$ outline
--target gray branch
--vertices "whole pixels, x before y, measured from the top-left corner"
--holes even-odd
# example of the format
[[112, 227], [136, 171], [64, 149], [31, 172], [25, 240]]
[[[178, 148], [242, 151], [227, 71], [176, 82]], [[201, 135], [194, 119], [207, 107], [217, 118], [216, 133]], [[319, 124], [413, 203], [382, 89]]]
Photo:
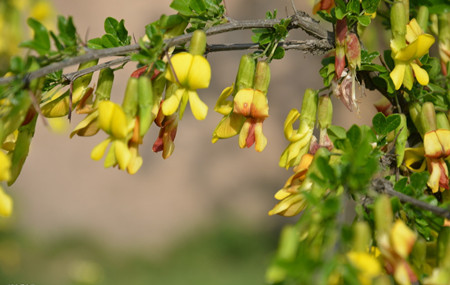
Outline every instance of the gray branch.
[[438, 216], [448, 219], [450, 219], [450, 210], [438, 207], [424, 202], [399, 192], [395, 190], [390, 182], [384, 179], [378, 178], [372, 181], [372, 185], [373, 189], [379, 193], [383, 193], [392, 196], [398, 197], [400, 201], [404, 203], [408, 203], [418, 208], [429, 211], [433, 213]]
[[[86, 54], [70, 58], [51, 64], [40, 69], [27, 74], [26, 78], [30, 80], [44, 76], [70, 66], [97, 59], [115, 56], [123, 56], [122, 63], [129, 61], [128, 54], [140, 51], [139, 43], [126, 46], [97, 50], [88, 50]], [[333, 45], [333, 40], [329, 33], [306, 13], [302, 12], [298, 12], [289, 18], [292, 20], [287, 29], [302, 29], [310, 35], [321, 41], [321, 45], [331, 49]], [[282, 21], [278, 19], [259, 19], [257, 20], [249, 20], [237, 21], [233, 20], [224, 24], [212, 27], [205, 32], [209, 36], [233, 31], [259, 28], [270, 28]], [[188, 42], [192, 36], [192, 32], [191, 33], [165, 40], [165, 47], [167, 48]], [[0, 84], [6, 84], [18, 78], [16, 77], [9, 77], [5, 78], [0, 78]], [[92, 72], [101, 68], [91, 68]], [[109, 62], [104, 66], [108, 66]]]

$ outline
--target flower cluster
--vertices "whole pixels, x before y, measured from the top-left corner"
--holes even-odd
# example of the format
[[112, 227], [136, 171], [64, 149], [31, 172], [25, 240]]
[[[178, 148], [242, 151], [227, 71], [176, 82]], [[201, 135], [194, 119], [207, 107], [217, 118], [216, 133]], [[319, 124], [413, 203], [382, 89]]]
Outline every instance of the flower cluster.
[[[224, 116], [214, 131], [212, 141], [214, 143], [219, 139], [228, 138], [239, 134], [239, 145], [241, 148], [250, 147], [255, 143], [255, 150], [261, 152], [265, 147], [267, 143], [267, 139], [262, 132], [262, 125], [264, 121], [269, 115], [268, 113], [269, 109], [267, 97], [267, 93], [270, 80], [270, 71], [268, 63], [264, 61], [257, 62], [249, 55], [244, 55], [241, 59], [238, 74], [235, 84], [224, 89], [217, 102], [215, 108], [216, 111], [224, 115]], [[233, 101], [226, 100], [232, 95]]]

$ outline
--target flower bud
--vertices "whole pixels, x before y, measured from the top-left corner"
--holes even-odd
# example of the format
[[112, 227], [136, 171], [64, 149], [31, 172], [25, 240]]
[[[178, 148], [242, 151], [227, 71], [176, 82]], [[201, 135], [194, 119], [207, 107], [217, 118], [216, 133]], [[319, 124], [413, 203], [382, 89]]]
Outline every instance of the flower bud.
[[317, 113], [318, 111], [318, 121], [320, 129], [325, 129], [329, 127], [331, 125], [332, 121], [333, 113], [333, 109], [332, 102], [329, 96], [321, 96], [319, 99], [318, 108]]
[[437, 112], [436, 117], [436, 123], [437, 129], [445, 129], [450, 130], [450, 123], [447, 117], [446, 113], [442, 112]]
[[395, 145], [395, 151], [397, 158], [397, 166], [398, 168], [402, 164], [405, 152], [408, 135], [408, 131], [407, 124], [406, 116], [404, 114], [400, 114], [401, 121], [399, 126], [395, 129], [394, 134], [396, 138]]
[[94, 107], [95, 109], [100, 101], [109, 100], [110, 98], [113, 83], [114, 77], [114, 73], [112, 69], [110, 68], [105, 68], [100, 71], [97, 83], [97, 87], [95, 93], [96, 97], [93, 108]]
[[254, 81], [253, 88], [260, 91], [264, 94], [267, 94], [268, 89], [270, 81], [270, 77], [271, 77], [269, 64], [265, 61], [259, 61], [256, 66], [255, 76]]
[[450, 267], [450, 227], [442, 227], [441, 231], [439, 233], [437, 245], [438, 261], [439, 268], [440, 267], [449, 269]]
[[358, 222], [353, 225], [353, 231], [352, 248], [354, 251], [365, 252], [370, 248], [371, 240], [371, 231], [369, 225], [365, 222]]
[[426, 102], [422, 105], [422, 109], [420, 115], [420, 122], [422, 126], [423, 131], [426, 133], [430, 131], [436, 130], [436, 114], [434, 104], [431, 102]]
[[149, 77], [144, 75], [138, 79], [138, 102], [139, 108], [138, 112], [139, 118], [139, 134], [142, 138], [146, 134], [157, 114], [157, 108], [155, 111], [152, 105], [157, 104], [158, 107], [160, 103], [160, 97], [158, 101], [154, 95], [151, 81]]
[[411, 119], [421, 136], [423, 137], [424, 133], [421, 122], [420, 117], [422, 107], [418, 102], [414, 102], [414, 103], [409, 104], [409, 112]]
[[402, 0], [395, 0], [394, 4], [391, 7], [390, 15], [391, 29], [393, 46], [398, 50], [406, 46], [405, 35], [406, 37], [406, 27], [408, 20], [406, 17], [406, 11]]
[[256, 62], [254, 58], [250, 55], [243, 55], [241, 58], [237, 75], [236, 80], [236, 87], [234, 93], [235, 95], [239, 90], [247, 88], [252, 88], [254, 84], [254, 79], [256, 66]]
[[429, 11], [427, 6], [420, 6], [418, 11], [417, 14], [416, 19], [419, 25], [424, 32], [427, 30], [429, 15]]
[[348, 33], [346, 37], [345, 46], [345, 52], [348, 63], [350, 69], [354, 70], [361, 65], [361, 50], [360, 43], [358, 37], [355, 33]]
[[131, 118], [135, 117], [137, 115], [138, 105], [138, 78], [132, 77], [130, 77], [127, 84], [122, 104], [123, 111]]
[[318, 97], [318, 92], [317, 90], [309, 89], [309, 88], [305, 90], [305, 92], [303, 98], [301, 111], [300, 118], [299, 117], [300, 122], [305, 121], [309, 127], [309, 128], [313, 128], [316, 120], [316, 116]]
[[393, 215], [392, 211], [391, 204], [389, 197], [385, 195], [380, 195], [375, 202], [374, 210], [375, 218], [376, 233], [378, 236], [382, 234], [386, 234], [389, 233], [391, 228], [393, 219]]
[[193, 55], [202, 55], [205, 53], [206, 43], [206, 33], [202, 30], [197, 30], [195, 31], [194, 31], [192, 36], [189, 48], [189, 52]]
[[[75, 105], [76, 104], [82, 99], [91, 81], [93, 73], [89, 73], [84, 75], [83, 75], [74, 80], [72, 84], [72, 101]], [[78, 70], [81, 70], [97, 65], [98, 61], [98, 59], [86, 62], [80, 64]]]

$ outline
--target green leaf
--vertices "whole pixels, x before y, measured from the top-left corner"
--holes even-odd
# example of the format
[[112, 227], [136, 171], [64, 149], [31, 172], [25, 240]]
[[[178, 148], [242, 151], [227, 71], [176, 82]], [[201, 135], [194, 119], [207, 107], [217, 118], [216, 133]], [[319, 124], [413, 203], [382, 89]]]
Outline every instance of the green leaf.
[[120, 44], [117, 38], [117, 37], [114, 36], [110, 34], [107, 34], [103, 35], [101, 39], [102, 39], [102, 43], [103, 47], [108, 48], [116, 47], [120, 46]]
[[104, 28], [105, 32], [113, 35], [117, 35], [117, 34], [116, 30], [119, 24], [119, 22], [115, 19], [111, 17], [107, 17], [109, 18], [106, 18], [104, 24]]
[[376, 12], [379, 4], [380, 0], [363, 0], [361, 4], [366, 13], [372, 13]]
[[346, 137], [346, 131], [343, 127], [332, 125], [327, 129], [327, 133], [330, 138], [333, 142], [338, 139], [345, 139]]
[[358, 22], [363, 26], [368, 26], [371, 22], [371, 20], [370, 16], [366, 15], [362, 15], [357, 17]]
[[283, 58], [285, 54], [285, 49], [280, 46], [278, 46], [275, 50], [275, 51], [272, 58], [275, 59], [281, 59]]
[[394, 189], [398, 192], [405, 193], [405, 191], [404, 191], [406, 187], [408, 180], [409, 179], [405, 177], [401, 179], [396, 183], [395, 182]]
[[360, 1], [358, 0], [350, 0], [347, 5], [347, 11], [348, 11], [355, 14], [359, 14], [360, 10]]
[[128, 32], [124, 24], [124, 20], [122, 19], [119, 23], [117, 27], [116, 32], [117, 36], [120, 41], [122, 45], [126, 45], [130, 43], [130, 37], [128, 36]]
[[375, 131], [380, 135], [386, 135], [390, 132], [394, 130], [400, 125], [401, 121], [400, 115], [396, 114], [394, 114], [390, 115], [386, 118], [383, 113], [379, 112], [373, 117], [372, 122]]
[[369, 53], [367, 50], [361, 50], [361, 62], [365, 63], [369, 63], [371, 62], [380, 55], [377, 51]]
[[206, 11], [206, 7], [204, 1], [200, 0], [191, 0], [190, 3], [189, 7], [193, 10], [199, 14], [205, 13]]
[[32, 29], [34, 33], [33, 40], [26, 41], [21, 43], [20, 46], [22, 47], [26, 47], [34, 50], [40, 54], [40, 55], [44, 55], [48, 53], [50, 50], [50, 39], [48, 31], [40, 22], [32, 18], [29, 18], [27, 22], [28, 24]]
[[190, 7], [190, 1], [188, 0], [173, 0], [173, 1], [170, 5], [171, 8], [177, 11], [181, 14], [187, 16], [192, 16], [196, 14], [194, 13], [193, 13]]
[[103, 46], [103, 42], [101, 38], [96, 38], [89, 40], [87, 44], [88, 48], [93, 49], [101, 49], [105, 48]]

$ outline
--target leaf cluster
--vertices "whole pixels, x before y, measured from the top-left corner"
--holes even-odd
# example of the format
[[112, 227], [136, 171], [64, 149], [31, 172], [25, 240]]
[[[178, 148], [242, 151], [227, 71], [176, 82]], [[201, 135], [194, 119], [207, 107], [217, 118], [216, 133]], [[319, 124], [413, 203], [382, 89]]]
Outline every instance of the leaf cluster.
[[124, 21], [123, 19], [119, 21], [111, 17], [105, 19], [104, 25], [104, 29], [106, 33], [102, 37], [90, 39], [87, 44], [88, 48], [95, 49], [99, 49], [110, 48], [129, 45], [131, 41], [131, 36], [128, 35], [128, 31], [125, 27]]
[[[269, 62], [273, 59], [282, 59], [285, 54], [284, 48], [278, 45], [280, 41], [283, 41], [288, 35], [288, 26], [290, 23], [290, 19], [282, 19], [279, 23], [274, 25], [273, 28], [267, 28], [253, 29], [252, 42], [259, 44], [259, 50], [254, 53], [258, 56], [266, 56]], [[266, 14], [266, 19], [276, 19], [277, 15], [277, 9], [273, 13], [269, 11]]]

